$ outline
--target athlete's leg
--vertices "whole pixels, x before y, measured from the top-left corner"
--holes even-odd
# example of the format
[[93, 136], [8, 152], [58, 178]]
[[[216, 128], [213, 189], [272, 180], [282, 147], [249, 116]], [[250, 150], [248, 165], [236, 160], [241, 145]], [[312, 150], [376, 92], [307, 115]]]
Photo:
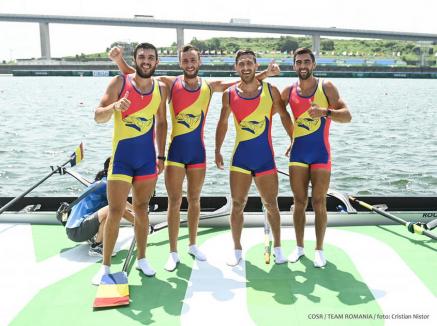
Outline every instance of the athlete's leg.
[[189, 242], [189, 246], [196, 244], [197, 231], [198, 227], [200, 211], [200, 196], [205, 177], [205, 168], [187, 168], [187, 189], [188, 211]]
[[330, 171], [326, 169], [311, 169], [310, 175], [312, 187], [312, 204], [315, 215], [316, 239], [316, 250], [323, 250], [323, 244], [327, 223], [326, 195], [329, 187], [330, 179]]
[[109, 208], [110, 207], [106, 206], [97, 211], [98, 220], [100, 224], [99, 227], [98, 231], [96, 235], [95, 241], [99, 243], [103, 241], [103, 234], [104, 226], [109, 212]]
[[240, 250], [242, 249], [241, 242], [241, 236], [243, 225], [243, 213], [247, 200], [248, 194], [252, 180], [252, 176], [253, 175], [234, 171], [230, 171], [230, 182], [232, 202], [232, 207], [230, 221], [232, 236], [234, 244], [234, 249]]
[[255, 183], [259, 193], [261, 197], [262, 202], [267, 212], [268, 219], [272, 232], [274, 240], [274, 247], [281, 247], [280, 232], [280, 214], [277, 201], [278, 191], [278, 177], [276, 172], [272, 174], [261, 175], [255, 177]]
[[180, 219], [180, 210], [182, 199], [182, 191], [183, 181], [185, 177], [185, 168], [176, 166], [169, 166], [171, 165], [165, 167], [165, 183], [168, 195], [168, 211], [167, 216], [170, 252], [177, 252], [177, 240], [179, 231]]
[[108, 180], [107, 185], [107, 191], [109, 207], [109, 210], [104, 229], [103, 240], [104, 245], [103, 248], [103, 265], [110, 266], [111, 264], [111, 257], [118, 236], [120, 221], [124, 212], [128, 195], [131, 188], [131, 184], [127, 182], [118, 180]]
[[147, 242], [147, 237], [149, 228], [148, 209], [148, 205], [151, 198], [155, 189], [157, 178], [153, 176], [153, 178], [144, 179], [140, 180], [134, 180], [133, 184], [132, 199], [132, 204], [135, 216], [135, 233], [137, 245], [137, 258], [141, 259], [145, 257], [146, 246]]
[[308, 198], [309, 172], [309, 168], [305, 167], [297, 166], [289, 166], [290, 183], [293, 194], [294, 204], [293, 217], [293, 221], [295, 230], [297, 246], [303, 248], [304, 246], [304, 230], [306, 221], [305, 212], [307, 206]]
[[275, 264], [282, 264], [287, 262], [287, 259], [284, 257], [281, 246], [280, 227], [280, 214], [278, 205], [277, 201], [278, 191], [278, 179], [277, 172], [273, 174], [268, 174], [255, 177], [255, 182], [262, 201], [265, 208], [267, 212], [268, 221], [270, 225], [273, 235], [274, 241], [274, 248]]

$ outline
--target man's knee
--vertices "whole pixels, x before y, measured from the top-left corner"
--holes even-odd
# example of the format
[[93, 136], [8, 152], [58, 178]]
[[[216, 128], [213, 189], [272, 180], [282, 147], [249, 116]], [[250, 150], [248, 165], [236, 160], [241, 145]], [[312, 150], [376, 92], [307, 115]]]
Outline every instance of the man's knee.
[[302, 197], [296, 196], [292, 199], [294, 199], [294, 205], [295, 209], [301, 209], [305, 210], [307, 206], [308, 202], [308, 198], [306, 197]]
[[277, 198], [273, 198], [271, 199], [263, 200], [263, 204], [266, 210], [271, 214], [275, 214], [279, 213], [279, 209], [277, 201]]
[[168, 196], [168, 202], [169, 208], [174, 208], [179, 209], [181, 205], [182, 201], [182, 196], [180, 195], [174, 195], [172, 196]]
[[134, 201], [133, 205], [133, 209], [137, 216], [138, 213], [143, 214], [147, 212], [148, 210], [148, 206], [149, 202], [145, 200], [143, 201]]
[[200, 196], [198, 195], [189, 195], [188, 194], [187, 199], [189, 206], [195, 207], [193, 206], [199, 206], [200, 208]]
[[108, 220], [111, 224], [112, 221], [120, 221], [125, 211], [125, 207], [121, 206], [109, 206], [108, 213]]
[[244, 209], [246, 205], [247, 199], [245, 198], [233, 198], [232, 201], [232, 210], [236, 213], [243, 213]]
[[315, 211], [326, 210], [326, 197], [324, 196], [316, 196], [312, 197], [312, 204], [313, 208]]

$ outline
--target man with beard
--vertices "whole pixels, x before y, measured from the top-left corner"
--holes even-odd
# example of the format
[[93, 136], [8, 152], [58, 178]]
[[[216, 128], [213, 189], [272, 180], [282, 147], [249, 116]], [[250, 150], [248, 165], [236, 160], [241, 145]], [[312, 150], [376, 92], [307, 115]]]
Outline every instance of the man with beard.
[[[146, 259], [145, 254], [149, 224], [147, 210], [149, 201], [154, 191], [158, 175], [164, 169], [164, 154], [167, 129], [166, 114], [166, 103], [167, 91], [164, 84], [152, 78], [159, 61], [157, 50], [151, 43], [140, 43], [134, 50], [135, 73], [116, 77], [112, 79], [95, 112], [95, 122], [100, 123], [108, 122], [114, 115], [113, 150], [107, 180], [107, 190], [109, 206], [109, 211], [104, 231], [103, 265], [93, 279], [93, 284], [99, 284], [103, 275], [110, 274], [111, 256], [118, 234], [120, 220], [124, 212], [127, 198], [132, 187], [133, 200], [132, 204], [135, 217], [135, 234], [137, 245], [137, 269], [141, 270], [146, 276], [153, 276], [155, 272]], [[156, 122], [156, 139], [158, 155], [155, 150], [155, 120]]]
[[[222, 92], [235, 82], [226, 82], [218, 80], [206, 81], [198, 76], [201, 63], [199, 50], [188, 43], [179, 50], [179, 64], [183, 72], [183, 76], [163, 76], [157, 77], [167, 85], [169, 92], [169, 100], [172, 123], [171, 141], [166, 161], [165, 176], [165, 182], [168, 195], [168, 225], [170, 252], [165, 268], [168, 272], [175, 270], [180, 260], [177, 250], [177, 240], [179, 231], [183, 181], [187, 177], [188, 222], [189, 236], [189, 244], [188, 253], [200, 261], [206, 260], [205, 254], [196, 246], [196, 242], [200, 211], [200, 196], [205, 177], [206, 167], [206, 156], [203, 138], [204, 125], [208, 110], [210, 100], [213, 92]], [[110, 58], [115, 61], [124, 74], [132, 70], [123, 59], [119, 48], [112, 48], [109, 54]], [[258, 74], [257, 78], [262, 79], [279, 73], [279, 68], [276, 64], [272, 63], [267, 71]]]
[[242, 259], [242, 252], [241, 237], [243, 225], [243, 213], [247, 200], [249, 190], [253, 178], [263, 204], [266, 209], [268, 218], [274, 238], [274, 247], [275, 263], [280, 264], [288, 262], [282, 254], [280, 236], [280, 215], [277, 202], [278, 190], [278, 180], [271, 137], [272, 115], [276, 113], [280, 114], [281, 122], [291, 139], [292, 133], [292, 125], [290, 116], [284, 106], [277, 88], [265, 82], [258, 81], [255, 77], [255, 73], [258, 66], [254, 52], [247, 50], [239, 50], [236, 55], [235, 68], [241, 78], [239, 82], [225, 91], [222, 98], [222, 109], [216, 132], [216, 138], [215, 161], [218, 168], [223, 169], [223, 158], [220, 152], [228, 127], [228, 118], [231, 112], [233, 113], [236, 132], [236, 140], [230, 170], [230, 182], [232, 201], [232, 209], [230, 221], [234, 247], [234, 251], [227, 263], [231, 266], [237, 266]]
[[281, 95], [284, 103], [289, 104], [295, 121], [290, 157], [289, 168], [290, 182], [294, 198], [294, 206], [293, 217], [297, 246], [288, 258], [293, 263], [298, 261], [300, 257], [304, 255], [304, 241], [305, 211], [307, 206], [309, 181], [312, 186], [312, 206], [315, 213], [316, 241], [316, 248], [314, 262], [314, 267], [322, 267], [326, 265], [326, 260], [323, 253], [323, 242], [327, 224], [326, 196], [329, 186], [331, 170], [331, 160], [329, 140], [329, 129], [331, 121], [347, 123], [351, 121], [351, 115], [346, 104], [341, 98], [337, 89], [331, 81], [318, 79], [313, 76], [313, 71], [316, 66], [314, 54], [308, 48], [299, 48], [294, 53], [294, 69], [298, 76], [298, 81], [283, 90]]

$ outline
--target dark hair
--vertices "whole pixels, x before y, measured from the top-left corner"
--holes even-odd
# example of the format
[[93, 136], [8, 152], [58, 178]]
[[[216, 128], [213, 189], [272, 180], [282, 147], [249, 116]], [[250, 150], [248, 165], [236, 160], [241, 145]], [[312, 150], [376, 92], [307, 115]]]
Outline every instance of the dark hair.
[[181, 58], [181, 54], [193, 50], [197, 52], [197, 53], [200, 60], [200, 50], [196, 47], [191, 44], [187, 44], [185, 45], [179, 49], [179, 59]]
[[105, 177], [107, 177], [110, 161], [111, 157], [108, 157], [105, 161], [103, 170], [99, 171], [96, 175], [95, 177], [95, 181], [98, 181]]
[[235, 63], [238, 63], [239, 58], [244, 55], [252, 55], [254, 59], [255, 64], [256, 62], [256, 54], [251, 50], [247, 49], [245, 50], [238, 50], [236, 53]]
[[307, 48], [299, 48], [294, 51], [293, 63], [294, 62], [296, 61], [296, 56], [299, 55], [305, 54], [309, 54], [313, 62], [315, 62], [315, 57], [311, 49]]
[[156, 58], [157, 60], [158, 58], [158, 54], [157, 50], [155, 46], [149, 43], [139, 43], [135, 48], [133, 54], [134, 61], [136, 59], [137, 53], [139, 49], [150, 49], [154, 50]]

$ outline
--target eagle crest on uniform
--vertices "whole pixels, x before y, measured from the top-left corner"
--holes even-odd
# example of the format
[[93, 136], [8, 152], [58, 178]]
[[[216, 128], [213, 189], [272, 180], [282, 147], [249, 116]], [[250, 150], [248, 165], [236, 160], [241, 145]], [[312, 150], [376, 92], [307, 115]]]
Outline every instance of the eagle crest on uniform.
[[193, 129], [198, 123], [200, 119], [200, 115], [189, 114], [185, 114], [181, 113], [176, 116], [177, 123], [181, 124], [185, 126], [190, 129]]
[[256, 121], [252, 120], [250, 121], [243, 121], [240, 123], [241, 129], [249, 132], [253, 134], [258, 134], [260, 130], [263, 130], [265, 126], [265, 120], [260, 121]]

